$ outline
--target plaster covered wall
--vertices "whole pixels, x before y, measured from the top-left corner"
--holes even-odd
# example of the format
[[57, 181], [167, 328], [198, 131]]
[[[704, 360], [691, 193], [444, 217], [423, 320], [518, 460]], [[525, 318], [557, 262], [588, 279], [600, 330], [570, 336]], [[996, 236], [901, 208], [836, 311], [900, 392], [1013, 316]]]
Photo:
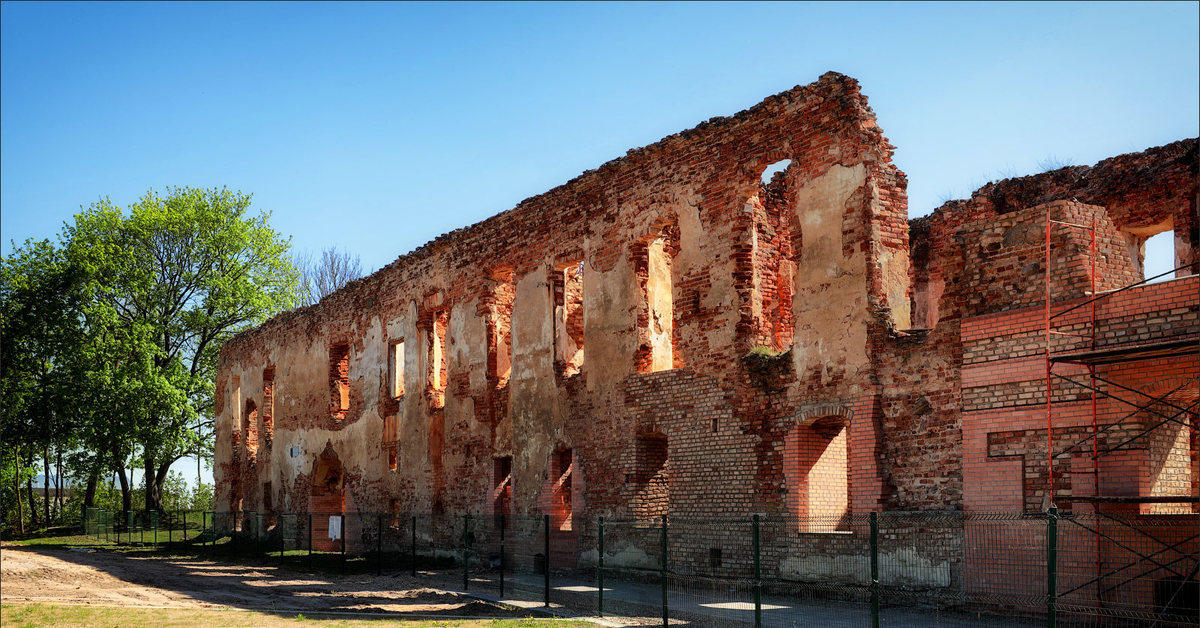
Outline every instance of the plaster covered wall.
[[[963, 318], [1030, 306], [1025, 219], [1041, 202], [1104, 222], [1111, 286], [1138, 275], [1126, 235], [1162, 224], [1191, 225], [1178, 208], [1195, 191], [1195, 139], [1095, 167], [1084, 188], [1054, 174], [1024, 182], [1018, 193], [1001, 183], [922, 219], [907, 221], [906, 180], [855, 81], [832, 72], [728, 118], [717, 118], [617, 159], [476, 225], [444, 235], [312, 306], [284, 313], [222, 347], [216, 386], [218, 509], [316, 511], [337, 504], [346, 509], [487, 515], [503, 507], [521, 514], [547, 513], [566, 503], [572, 512], [554, 516], [579, 522], [556, 537], [569, 548], [589, 540], [595, 516], [636, 518], [650, 512], [685, 517], [729, 517], [755, 512], [796, 518], [817, 510], [828, 522], [812, 532], [851, 533], [853, 516], [880, 509], [960, 510], [973, 499], [963, 471], [988, 454], [974, 450], [962, 417], [979, 403], [964, 380]], [[1164, 485], [1176, 490], [1190, 478], [1178, 435], [1161, 445]], [[341, 464], [340, 503], [313, 489], [319, 459]], [[332, 350], [347, 346], [345, 408], [331, 391]], [[900, 546], [894, 560], [947, 564], [960, 559], [952, 549], [911, 556]], [[708, 547], [682, 548], [682, 564], [704, 562]], [[774, 546], [784, 562], [814, 539]], [[1096, 192], [1089, 206], [1059, 196], [1085, 188]], [[786, 158], [791, 165], [763, 184], [763, 169]], [[1098, 182], [1096, 173], [1121, 173], [1120, 186]], [[825, 573], [796, 558], [795, 574]], [[251, 437], [246, 402], [258, 409]], [[512, 500], [496, 506], [499, 481]], [[1185, 228], [1183, 256], [1197, 248]], [[636, 543], [612, 546], [636, 558]], [[392, 390], [397, 369], [403, 371], [403, 391]], [[267, 396], [264, 372], [275, 387]]]

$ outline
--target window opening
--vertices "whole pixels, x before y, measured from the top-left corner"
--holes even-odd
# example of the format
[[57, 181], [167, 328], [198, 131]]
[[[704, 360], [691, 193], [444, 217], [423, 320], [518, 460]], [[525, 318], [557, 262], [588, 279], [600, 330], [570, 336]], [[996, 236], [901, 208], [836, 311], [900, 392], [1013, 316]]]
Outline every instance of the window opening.
[[349, 408], [349, 344], [339, 344], [330, 347], [330, 371], [331, 415], [338, 420], [343, 420]]
[[404, 367], [404, 350], [405, 344], [403, 338], [391, 343], [389, 352], [390, 394], [393, 399], [398, 399], [404, 396], [405, 392]]
[[762, 185], [767, 185], [771, 183], [777, 173], [782, 173], [791, 165], [792, 161], [791, 159], [782, 159], [784, 160], [777, 161], [767, 166], [762, 173], [760, 178]]
[[[1143, 247], [1144, 252], [1143, 271], [1143, 279], [1166, 273], [1177, 267], [1174, 248], [1175, 244], [1174, 231], [1164, 231], [1151, 236], [1145, 240]], [[1152, 281], [1151, 283], [1173, 279], [1173, 274], [1169, 274]]]
[[512, 456], [506, 456], [494, 459], [494, 467], [492, 493], [492, 498], [494, 518], [494, 525], [498, 529], [502, 526], [501, 515], [509, 515], [513, 513], [512, 497], [513, 493], [512, 470]]
[[273, 441], [273, 430], [275, 383], [275, 371], [274, 367], [266, 367], [263, 372], [263, 398], [262, 419], [264, 448], [269, 452]]
[[510, 269], [500, 269], [491, 273], [492, 289], [489, 295], [481, 304], [481, 315], [485, 318], [488, 347], [488, 380], [492, 388], [502, 388], [507, 385], [511, 372], [511, 324], [513, 305], [515, 295], [514, 272]]
[[635, 452], [632, 479], [635, 489], [633, 504], [634, 515], [639, 521], [654, 523], [662, 516], [668, 514], [669, 506], [669, 485], [667, 465], [668, 455], [668, 444], [667, 437], [660, 433], [638, 435], [635, 442]]
[[432, 313], [430, 332], [428, 336], [428, 351], [427, 392], [430, 397], [430, 404], [432, 408], [441, 408], [444, 404], [444, 395], [447, 383], [446, 336], [450, 313], [446, 310], [439, 310]]
[[583, 263], [580, 259], [570, 263], [553, 273], [552, 280], [554, 307], [555, 367], [557, 373], [564, 376], [571, 376], [580, 372], [584, 359]]
[[239, 421], [238, 413], [242, 408], [241, 399], [240, 376], [233, 376], [230, 395], [230, 404], [232, 419], [234, 429], [231, 430], [231, 438], [232, 450], [238, 452], [242, 440], [242, 436], [245, 432], [244, 417]]
[[258, 414], [257, 407], [254, 401], [248, 399], [245, 403], [245, 407], [243, 423], [243, 432], [245, 436], [245, 445], [247, 454], [247, 458], [252, 464], [256, 459], [258, 448]]
[[573, 449], [565, 449], [554, 454], [551, 459], [551, 476], [554, 480], [552, 495], [552, 509], [551, 516], [552, 524], [559, 530], [568, 531], [572, 530], [572, 476], [574, 468]]
[[635, 271], [641, 287], [641, 303], [638, 314], [639, 343], [635, 358], [635, 364], [638, 372], [655, 372], [675, 368], [674, 303], [672, 269], [672, 259], [676, 251], [674, 243], [677, 239], [674, 228], [666, 228], [661, 235], [651, 238], [636, 249]]
[[752, 236], [747, 242], [739, 244], [740, 254], [749, 254], [753, 267], [749, 297], [754, 318], [754, 327], [741, 332], [750, 334], [749, 341], [753, 346], [768, 346], [781, 352], [793, 343], [792, 299], [794, 291], [796, 243], [793, 238], [794, 192], [788, 185], [787, 169], [792, 165], [792, 160], [785, 159], [766, 166], [753, 193], [744, 206], [752, 221]]
[[796, 514], [800, 518], [800, 531], [817, 532], [832, 532], [842, 530], [848, 509], [848, 482], [847, 423], [843, 417], [822, 417], [810, 425], [799, 426], [795, 429], [794, 470], [788, 475], [795, 491], [789, 491], [789, 497], [795, 499]]

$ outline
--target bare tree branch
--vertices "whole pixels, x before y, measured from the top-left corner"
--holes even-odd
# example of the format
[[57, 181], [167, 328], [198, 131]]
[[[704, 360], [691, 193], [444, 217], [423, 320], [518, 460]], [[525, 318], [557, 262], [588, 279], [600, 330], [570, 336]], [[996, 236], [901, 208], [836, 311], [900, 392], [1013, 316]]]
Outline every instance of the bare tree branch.
[[359, 256], [333, 247], [328, 247], [322, 251], [319, 260], [307, 251], [297, 253], [293, 258], [294, 264], [300, 272], [299, 300], [301, 305], [312, 305], [351, 282], [362, 277], [363, 273]]

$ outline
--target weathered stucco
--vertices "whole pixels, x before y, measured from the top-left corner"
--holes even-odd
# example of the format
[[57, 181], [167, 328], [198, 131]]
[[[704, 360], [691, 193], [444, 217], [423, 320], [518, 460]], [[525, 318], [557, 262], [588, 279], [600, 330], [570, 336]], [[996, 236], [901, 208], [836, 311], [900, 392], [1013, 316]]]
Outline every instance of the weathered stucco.
[[[1106, 288], [1138, 279], [1140, 245], [1152, 231], [1175, 225], [1181, 260], [1195, 260], [1195, 139], [1106, 161], [1086, 171], [1070, 169], [985, 187], [969, 201], [954, 201], [928, 217], [907, 221], [906, 177], [891, 164], [891, 149], [855, 81], [832, 73], [728, 118], [718, 118], [624, 156], [479, 224], [443, 236], [309, 307], [284, 313], [222, 347], [217, 383], [216, 454], [219, 509], [250, 510], [545, 514], [553, 516], [559, 542], [569, 546], [594, 533], [595, 516], [649, 520], [659, 516], [717, 518], [752, 513], [822, 520], [794, 524], [771, 548], [795, 579], [837, 579], [839, 570], [805, 554], [815, 543], [861, 541], [852, 516], [879, 509], [963, 510], [999, 496], [1018, 505], [1037, 500], [1017, 465], [992, 465], [988, 447], [1037, 447], [1036, 429], [1013, 418], [1031, 416], [1037, 381], [1025, 381], [1030, 312], [1040, 294], [1024, 288], [1040, 270], [1036, 224], [1047, 212], [1100, 224]], [[1155, 338], [1191, 333], [1196, 305], [1178, 305], [1182, 289], [1155, 300], [1106, 313], [1123, 329], [1152, 319]], [[896, 584], [944, 586], [959, 550], [891, 547], [883, 564], [896, 566]], [[1177, 435], [1154, 442], [1158, 473], [1136, 491], [1178, 491], [1196, 483], [1195, 443]], [[1082, 296], [1079, 259], [1063, 257], [1055, 285], [1067, 299]], [[638, 567], [648, 560], [634, 540], [614, 538], [605, 559]], [[313, 489], [318, 465], [342, 470], [333, 492]], [[978, 479], [1010, 470], [1017, 474], [1002, 491]], [[1078, 254], [1079, 237], [1063, 235], [1054, 241], [1059, 250]], [[763, 170], [783, 159], [791, 164], [763, 184]], [[1184, 376], [1196, 369], [1194, 362], [1166, 365]], [[922, 582], [903, 582], [899, 573], [927, 573]], [[990, 371], [992, 363], [1014, 364], [1011, 374]], [[1012, 316], [998, 329], [987, 321]], [[393, 390], [400, 366], [402, 391]]]

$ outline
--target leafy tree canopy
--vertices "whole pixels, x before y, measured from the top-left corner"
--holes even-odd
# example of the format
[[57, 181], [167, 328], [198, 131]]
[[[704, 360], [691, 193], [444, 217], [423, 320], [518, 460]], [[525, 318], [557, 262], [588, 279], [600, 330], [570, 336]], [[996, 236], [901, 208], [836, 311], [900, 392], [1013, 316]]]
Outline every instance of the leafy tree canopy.
[[[146, 472], [148, 508], [161, 508], [162, 490], [170, 465], [184, 455], [211, 455], [213, 388], [218, 348], [231, 336], [295, 305], [298, 273], [288, 257], [289, 241], [270, 227], [268, 213], [250, 214], [251, 195], [224, 189], [198, 189], [183, 187], [148, 193], [124, 211], [105, 199], [86, 208], [63, 230], [61, 246], [33, 241], [18, 249], [2, 266], [4, 357], [4, 435], [7, 442], [35, 434], [74, 438], [75, 461], [92, 467], [119, 468], [135, 456]], [[28, 373], [37, 368], [62, 376], [42, 378], [59, 392], [40, 393]], [[37, 402], [58, 394], [49, 414]]]

